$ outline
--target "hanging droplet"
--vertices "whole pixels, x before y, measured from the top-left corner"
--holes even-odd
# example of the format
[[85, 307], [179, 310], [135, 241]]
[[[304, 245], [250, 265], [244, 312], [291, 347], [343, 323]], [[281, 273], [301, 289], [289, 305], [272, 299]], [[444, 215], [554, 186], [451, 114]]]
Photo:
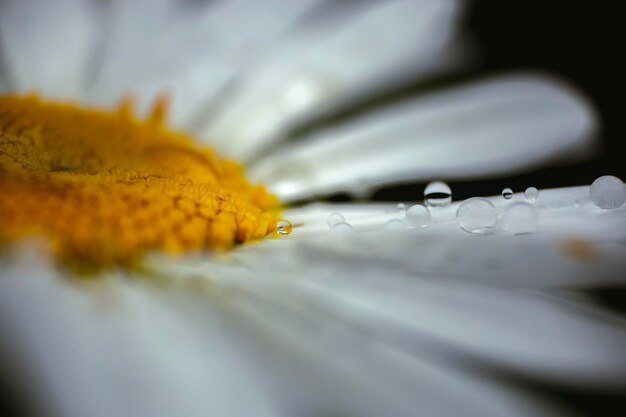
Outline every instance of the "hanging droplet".
[[406, 211], [405, 219], [409, 226], [413, 228], [424, 228], [428, 226], [431, 222], [431, 214], [429, 210], [425, 205], [419, 204], [415, 204], [408, 208]]
[[501, 229], [506, 232], [516, 235], [534, 233], [539, 230], [538, 216], [535, 209], [531, 204], [524, 202], [517, 202], [506, 206], [501, 217]]
[[524, 194], [526, 199], [530, 202], [534, 202], [537, 200], [539, 193], [538, 189], [534, 187], [530, 187], [525, 190]]
[[407, 225], [404, 221], [397, 219], [392, 219], [385, 223], [384, 228], [384, 229], [391, 230], [400, 230], [407, 229]]
[[353, 227], [348, 223], [346, 222], [340, 222], [335, 224], [330, 228], [330, 232], [334, 234], [337, 234], [350, 233], [354, 231]]
[[590, 198], [594, 205], [603, 209], [615, 209], [621, 207], [626, 201], [626, 190], [624, 187], [624, 183], [618, 178], [614, 176], [602, 176], [595, 180], [590, 187]]
[[511, 188], [504, 188], [502, 191], [502, 195], [504, 199], [510, 200], [513, 196], [513, 192]]
[[287, 235], [291, 234], [292, 230], [292, 225], [289, 221], [285, 220], [279, 220], [277, 224], [277, 228], [276, 230], [278, 234], [283, 235]]
[[428, 206], [444, 206], [450, 204], [452, 200], [452, 193], [450, 187], [444, 182], [437, 181], [431, 183], [427, 185], [424, 191], [424, 200]]
[[459, 226], [466, 232], [474, 234], [486, 234], [493, 230], [497, 221], [497, 212], [493, 203], [486, 199], [481, 197], [475, 197], [464, 201], [458, 208], [456, 215]]
[[328, 216], [327, 220], [327, 224], [331, 229], [335, 224], [345, 222], [345, 218], [341, 213], [337, 212], [333, 212]]

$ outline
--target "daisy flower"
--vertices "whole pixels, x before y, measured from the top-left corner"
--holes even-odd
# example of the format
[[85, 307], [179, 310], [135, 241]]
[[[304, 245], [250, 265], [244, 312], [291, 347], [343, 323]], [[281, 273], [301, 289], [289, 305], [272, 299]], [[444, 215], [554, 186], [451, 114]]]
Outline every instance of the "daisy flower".
[[[541, 384], [579, 389], [616, 389], [626, 383], [626, 333], [623, 318], [592, 303], [584, 290], [625, 284], [626, 191], [620, 179], [606, 175], [589, 186], [520, 192], [453, 202], [450, 188], [441, 181], [488, 177], [528, 169], [555, 160], [580, 158], [593, 148], [599, 123], [591, 105], [578, 90], [557, 78], [534, 73], [505, 74], [442, 90], [377, 102], [377, 98], [438, 74], [458, 70], [469, 48], [457, 29], [463, 2], [452, 0], [391, 0], [386, 2], [126, 0], [7, 0], [0, 4], [0, 172], [0, 332], [0, 397], [9, 415], [84, 416], [540, 416], [567, 415], [571, 410], [533, 389]], [[377, 187], [410, 181], [431, 181], [422, 202], [333, 204], [313, 201], [340, 191], [364, 198]]]

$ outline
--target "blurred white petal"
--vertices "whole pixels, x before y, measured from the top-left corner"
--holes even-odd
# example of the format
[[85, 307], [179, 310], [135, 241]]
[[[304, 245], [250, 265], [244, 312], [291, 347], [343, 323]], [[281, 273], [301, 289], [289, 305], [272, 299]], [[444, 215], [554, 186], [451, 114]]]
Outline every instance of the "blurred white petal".
[[88, 93], [90, 100], [109, 105], [116, 103], [122, 94], [132, 92], [140, 99], [140, 110], [146, 110], [158, 93], [167, 92], [172, 96], [172, 121], [176, 126], [189, 128], [195, 120], [209, 114], [216, 101], [228, 86], [271, 42], [275, 41], [320, 0], [287, 1], [279, 0], [256, 2], [245, 0], [194, 3], [189, 3], [179, 0], [162, 0], [136, 1], [114, 0], [108, 10], [107, 35], [101, 65], [98, 69], [95, 81]]
[[4, 87], [16, 92], [37, 90], [49, 97], [62, 98], [66, 99], [79, 97], [82, 86], [86, 79], [86, 72], [97, 34], [96, 13], [92, 4], [86, 1], [74, 0], [41, 1], [37, 0], [8, 0], [0, 2], [0, 49], [3, 55], [8, 81]]
[[[102, 415], [235, 415], [312, 415], [411, 416], [418, 410], [426, 415], [458, 415], [463, 412], [485, 416], [516, 415], [550, 415], [554, 413], [514, 389], [457, 366], [444, 355], [436, 353], [427, 338], [409, 351], [400, 334], [375, 321], [366, 326], [353, 322], [363, 308], [337, 304], [332, 294], [313, 305], [308, 301], [306, 280], [278, 276], [278, 280], [235, 267], [216, 267], [209, 272], [195, 271], [200, 277], [188, 280], [180, 287], [161, 288], [150, 283], [113, 278], [81, 285], [69, 283], [45, 267], [31, 266], [4, 270], [0, 279], [0, 322], [8, 328], [18, 376], [29, 378], [48, 413], [67, 416]], [[348, 315], [337, 316], [337, 307]], [[349, 280], [359, 279], [355, 276], [345, 276]]]
[[413, 99], [375, 111], [357, 119], [317, 133], [292, 145], [285, 145], [250, 168], [251, 177], [266, 184], [284, 200], [289, 201], [342, 191], [359, 192], [370, 187], [410, 180], [447, 179], [465, 179], [516, 171], [590, 149], [597, 124], [595, 116], [587, 101], [570, 87], [557, 80], [536, 75], [510, 75], [474, 83], [468, 86]]
[[42, 415], [76, 416], [169, 416], [244, 415], [275, 416], [262, 394], [262, 385], [244, 363], [236, 345], [225, 339], [218, 319], [207, 313], [201, 320], [191, 314], [182, 315], [171, 306], [180, 303], [175, 293], [161, 294], [147, 286], [118, 277], [102, 282], [82, 286], [67, 281], [48, 266], [38, 267], [3, 269], [0, 278], [0, 321], [4, 336], [11, 338], [11, 349], [19, 366], [11, 368], [15, 376], [25, 378], [33, 398], [41, 398]]
[[341, 107], [407, 81], [423, 77], [441, 66], [443, 62], [450, 58], [447, 54], [456, 28], [456, 18], [459, 12], [459, 2], [452, 0], [395, 0], [361, 4], [343, 19], [324, 21], [298, 32], [268, 58], [239, 88], [221, 117], [202, 134], [224, 154], [246, 161], [282, 138], [292, 124], [311, 118], [317, 114], [335, 111]]
[[[379, 343], [390, 345], [408, 355], [455, 363], [455, 355], [461, 370], [464, 365], [501, 366], [526, 375], [576, 386], [626, 383], [626, 322], [621, 318], [588, 306], [561, 302], [537, 292], [483, 285], [475, 282], [470, 274], [466, 281], [445, 279], [446, 270], [427, 273], [403, 270], [404, 265], [393, 266], [392, 262], [369, 262], [364, 258], [377, 256], [374, 251], [361, 250], [359, 259], [328, 251], [312, 250], [308, 246], [285, 251], [281, 248], [253, 253], [253, 262], [243, 261], [244, 266], [255, 267], [246, 279], [228, 276], [228, 282], [239, 291], [253, 293], [268, 304], [285, 311], [284, 316], [316, 315], [319, 322], [340, 323]], [[390, 243], [394, 233], [379, 231], [375, 237], [381, 246]], [[292, 257], [293, 269], [289, 268], [278, 256]], [[293, 325], [312, 333], [313, 326], [301, 323]], [[278, 323], [277, 318], [267, 317], [264, 321]], [[510, 256], [500, 260], [506, 264]], [[468, 248], [473, 242], [465, 241]]]

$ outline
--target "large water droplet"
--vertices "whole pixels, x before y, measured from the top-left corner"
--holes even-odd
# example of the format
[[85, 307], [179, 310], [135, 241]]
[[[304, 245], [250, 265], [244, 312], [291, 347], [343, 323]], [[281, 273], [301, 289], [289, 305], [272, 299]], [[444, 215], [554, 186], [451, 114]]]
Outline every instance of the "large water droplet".
[[428, 208], [421, 204], [415, 204], [407, 209], [406, 212], [405, 218], [408, 225], [414, 228], [423, 228], [428, 226], [431, 222], [431, 214]]
[[345, 218], [341, 213], [337, 212], [333, 212], [328, 216], [327, 220], [327, 224], [331, 229], [335, 224], [345, 222]]
[[444, 206], [449, 204], [452, 200], [452, 193], [450, 187], [444, 182], [437, 181], [429, 183], [424, 191], [424, 200], [428, 206]]
[[277, 233], [281, 235], [287, 235], [291, 234], [292, 230], [292, 225], [289, 221], [285, 220], [279, 220], [277, 224]]
[[330, 233], [335, 234], [339, 234], [350, 233], [354, 231], [353, 227], [348, 223], [346, 222], [341, 222], [334, 224], [330, 229]]
[[517, 202], [506, 206], [501, 217], [501, 229], [506, 232], [516, 235], [534, 233], [539, 230], [538, 216], [536, 210], [531, 204], [524, 202]]
[[404, 221], [397, 219], [394, 219], [387, 221], [384, 226], [384, 229], [393, 230], [402, 230], [407, 229], [407, 225]]
[[603, 209], [615, 209], [621, 207], [626, 201], [626, 191], [624, 187], [624, 183], [618, 178], [614, 176], [602, 176], [595, 180], [590, 187], [590, 198], [594, 205]]
[[497, 219], [497, 212], [495, 206], [487, 199], [479, 197], [475, 197], [464, 201], [458, 208], [456, 215], [459, 226], [466, 232], [474, 234], [485, 234], [490, 232], [495, 227]]
[[502, 194], [503, 198], [504, 198], [508, 200], [512, 198], [513, 194], [513, 192], [511, 188], [505, 188], [502, 190]]
[[526, 189], [524, 194], [526, 199], [530, 202], [534, 202], [537, 200], [539, 193], [538, 189], [534, 187], [530, 187]]

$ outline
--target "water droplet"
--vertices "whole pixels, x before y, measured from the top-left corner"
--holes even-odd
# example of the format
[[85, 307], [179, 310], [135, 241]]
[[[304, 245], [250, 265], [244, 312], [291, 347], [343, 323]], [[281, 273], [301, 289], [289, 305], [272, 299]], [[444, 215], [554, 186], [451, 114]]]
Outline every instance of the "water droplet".
[[398, 203], [397, 205], [397, 209], [400, 210], [405, 210], [406, 208], [406, 204], [404, 203]]
[[626, 190], [624, 187], [624, 183], [618, 178], [614, 176], [602, 176], [595, 180], [590, 187], [590, 198], [594, 205], [603, 209], [615, 209], [621, 207], [626, 201]]
[[398, 230], [407, 229], [407, 225], [404, 221], [397, 219], [392, 219], [385, 223], [384, 228], [384, 229], [393, 230]]
[[452, 193], [450, 187], [444, 182], [437, 181], [429, 183], [424, 191], [424, 200], [428, 206], [444, 206], [449, 204], [452, 200]]
[[334, 234], [339, 234], [350, 233], [354, 231], [353, 227], [348, 223], [346, 222], [340, 222], [335, 224], [330, 228], [330, 232]]
[[474, 234], [485, 234], [489, 232], [495, 227], [497, 219], [497, 212], [494, 204], [485, 198], [475, 197], [464, 201], [458, 208], [456, 215], [459, 226], [466, 232]]
[[414, 228], [424, 228], [428, 226], [431, 222], [431, 214], [428, 208], [421, 204], [416, 204], [409, 207], [406, 211], [405, 219], [408, 225]]
[[333, 212], [328, 216], [327, 221], [327, 225], [332, 228], [335, 224], [345, 222], [345, 218], [341, 213], [337, 212]]
[[535, 202], [537, 200], [539, 193], [538, 189], [534, 187], [530, 187], [526, 189], [524, 194], [526, 199], [531, 202]]
[[292, 225], [289, 221], [285, 220], [279, 220], [277, 224], [277, 233], [281, 235], [287, 235], [291, 234], [292, 230]]
[[501, 217], [501, 227], [503, 231], [516, 235], [532, 233], [539, 231], [538, 216], [536, 210], [531, 204], [524, 202], [517, 202], [506, 206]]
[[505, 199], [509, 200], [512, 198], [513, 194], [513, 192], [511, 188], [506, 188], [502, 190], [502, 195]]
[[580, 208], [582, 205], [581, 201], [580, 200], [576, 200], [574, 203], [574, 207], [576, 208]]

